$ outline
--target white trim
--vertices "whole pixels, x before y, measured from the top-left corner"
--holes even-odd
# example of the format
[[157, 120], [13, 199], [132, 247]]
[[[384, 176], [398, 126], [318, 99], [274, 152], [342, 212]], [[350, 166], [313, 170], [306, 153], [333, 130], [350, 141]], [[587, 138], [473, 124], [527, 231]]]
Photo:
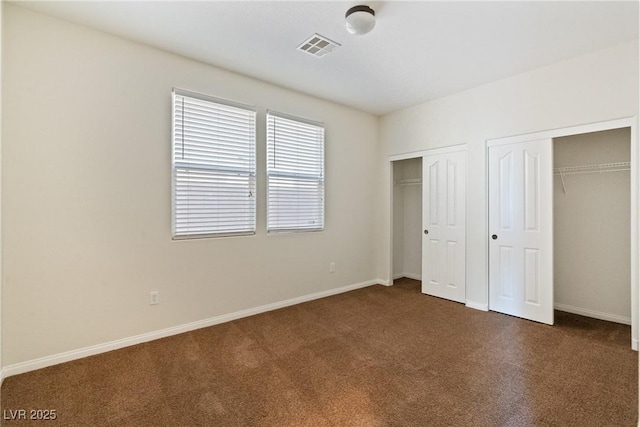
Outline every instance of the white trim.
[[[638, 350], [639, 309], [640, 301], [639, 289], [640, 273], [640, 261], [638, 257], [640, 245], [640, 223], [637, 219], [640, 215], [639, 193], [640, 189], [640, 150], [637, 131], [638, 117], [634, 116], [605, 121], [520, 135], [486, 140], [486, 150], [492, 146], [523, 142], [531, 140], [561, 137], [630, 127], [631, 170], [630, 174], [631, 186], [630, 202], [631, 218], [630, 230], [631, 234], [630, 250], [631, 260], [631, 328], [632, 348]], [[487, 222], [486, 227], [487, 248], [489, 243], [488, 224], [489, 219], [488, 188], [488, 179], [487, 177], [485, 189], [485, 210]], [[485, 261], [487, 266], [489, 265], [489, 250], [487, 249]], [[487, 269], [487, 297], [489, 290], [489, 273]], [[488, 178], [488, 154], [486, 155], [486, 172]]]
[[422, 275], [418, 274], [410, 273], [397, 273], [393, 275], [393, 280], [400, 279], [404, 277], [408, 279], [418, 280], [422, 280]]
[[638, 194], [640, 190], [640, 150], [637, 129], [638, 118], [634, 117], [630, 126], [630, 187], [631, 194], [630, 199], [630, 215], [631, 219], [630, 230], [630, 234], [631, 278], [631, 327], [632, 349], [638, 350], [639, 303], [640, 304], [638, 291], [639, 281], [639, 246], [640, 232], [639, 228], [640, 206], [638, 200]]
[[404, 272], [402, 273], [398, 273], [393, 275], [393, 280], [399, 279], [402, 278], [407, 278], [420, 281], [422, 280], [422, 278], [420, 274], [408, 273]]
[[388, 263], [388, 278], [386, 281], [386, 286], [393, 286], [394, 254], [394, 203], [395, 205], [394, 196], [395, 191], [394, 184], [394, 161], [389, 161], [387, 162], [389, 174], [387, 182], [388, 187], [386, 190], [389, 197], [389, 208], [388, 224], [387, 232], [388, 230], [389, 244], [385, 246], [387, 251], [386, 255], [386, 259]]
[[422, 157], [430, 155], [436, 155], [462, 151], [467, 151], [467, 144], [459, 144], [450, 146], [417, 151], [413, 152], [403, 153], [389, 156], [389, 161], [393, 162], [394, 161], [404, 160], [414, 158]]
[[245, 104], [238, 102], [205, 94], [174, 87], [172, 90], [172, 95], [183, 96], [198, 99], [202, 101], [210, 102], [224, 105], [229, 106], [235, 108], [257, 112], [258, 107], [251, 105]]
[[302, 296], [239, 311], [206, 319], [134, 336], [52, 355], [7, 366], [2, 369], [1, 373], [3, 378], [90, 356], [130, 346], [211, 326], [262, 313], [326, 297], [378, 284], [386, 285], [380, 279], [361, 282], [354, 284]]
[[393, 285], [393, 284], [392, 280], [376, 279], [374, 284], [378, 284], [383, 286], [387, 286], [388, 287]]
[[406, 273], [401, 273], [403, 274], [399, 277], [404, 277], [415, 280], [421, 281], [422, 279], [422, 278], [420, 274], [417, 274], [405, 272]]
[[627, 117], [608, 121], [598, 122], [564, 128], [560, 128], [544, 131], [507, 137], [496, 138], [487, 140], [487, 147], [524, 142], [532, 140], [555, 138], [583, 134], [629, 127], [633, 128], [637, 120], [633, 117]]
[[466, 307], [486, 312], [489, 311], [488, 304], [484, 304], [471, 301], [467, 300], [465, 304]]
[[582, 308], [572, 306], [563, 304], [555, 303], [554, 305], [554, 309], [561, 311], [593, 318], [627, 325], [631, 325], [631, 318], [608, 313], [601, 312], [593, 310]]
[[293, 121], [301, 122], [313, 126], [325, 128], [325, 123], [318, 121], [289, 114], [280, 112], [273, 110], [267, 109], [266, 114]]

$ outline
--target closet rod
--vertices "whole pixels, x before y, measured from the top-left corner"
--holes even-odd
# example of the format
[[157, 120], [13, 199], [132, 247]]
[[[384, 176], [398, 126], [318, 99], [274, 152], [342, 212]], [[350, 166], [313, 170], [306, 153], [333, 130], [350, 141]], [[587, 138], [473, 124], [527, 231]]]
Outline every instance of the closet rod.
[[420, 185], [422, 182], [422, 180], [418, 178], [419, 179], [403, 179], [395, 182], [395, 185], [405, 186], [412, 185]]

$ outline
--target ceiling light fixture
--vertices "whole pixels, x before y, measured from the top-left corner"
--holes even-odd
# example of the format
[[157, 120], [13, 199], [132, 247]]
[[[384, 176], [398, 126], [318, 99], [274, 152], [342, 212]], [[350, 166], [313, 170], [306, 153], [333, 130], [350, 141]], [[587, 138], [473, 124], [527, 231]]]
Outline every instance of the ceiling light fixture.
[[346, 28], [350, 33], [357, 35], [363, 35], [371, 31], [375, 25], [375, 11], [368, 6], [364, 5], [360, 5], [349, 8], [345, 14]]

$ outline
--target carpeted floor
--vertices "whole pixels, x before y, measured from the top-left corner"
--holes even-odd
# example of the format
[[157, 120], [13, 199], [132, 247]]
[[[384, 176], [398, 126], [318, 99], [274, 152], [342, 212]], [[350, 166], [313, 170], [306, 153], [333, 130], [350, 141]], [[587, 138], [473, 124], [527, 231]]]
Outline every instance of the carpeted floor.
[[[555, 326], [551, 327], [496, 313], [477, 311], [456, 303], [421, 295], [418, 282], [402, 278], [392, 287], [374, 286], [12, 377], [7, 378], [2, 387], [3, 419], [11, 416], [9, 410], [56, 409], [57, 420], [37, 422], [33, 425], [126, 426], [435, 426], [637, 426], [638, 398], [638, 354], [630, 349], [630, 327], [557, 312]], [[31, 422], [3, 420], [3, 425], [26, 425]]]

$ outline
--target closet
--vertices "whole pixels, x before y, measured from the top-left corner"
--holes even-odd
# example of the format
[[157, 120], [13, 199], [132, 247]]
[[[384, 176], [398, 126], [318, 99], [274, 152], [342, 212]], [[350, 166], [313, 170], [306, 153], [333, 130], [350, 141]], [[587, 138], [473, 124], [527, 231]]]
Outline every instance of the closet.
[[393, 192], [393, 278], [406, 277], [421, 280], [421, 291], [425, 294], [464, 303], [466, 298], [466, 175], [467, 161], [466, 144], [421, 152], [421, 157], [392, 160]]
[[556, 138], [553, 142], [554, 172], [554, 207], [554, 308], [559, 310], [621, 323], [631, 324], [630, 255], [630, 127]]
[[422, 245], [422, 158], [418, 157], [392, 162], [393, 174], [393, 279], [405, 277], [421, 281]]
[[[554, 309], [607, 320], [630, 324], [637, 305], [632, 301], [631, 254], [634, 249], [631, 236], [633, 226], [631, 222], [631, 127], [615, 125], [632, 121], [622, 120], [488, 141], [489, 289], [489, 309], [548, 324], [554, 324]], [[632, 326], [633, 340], [637, 338]]]

